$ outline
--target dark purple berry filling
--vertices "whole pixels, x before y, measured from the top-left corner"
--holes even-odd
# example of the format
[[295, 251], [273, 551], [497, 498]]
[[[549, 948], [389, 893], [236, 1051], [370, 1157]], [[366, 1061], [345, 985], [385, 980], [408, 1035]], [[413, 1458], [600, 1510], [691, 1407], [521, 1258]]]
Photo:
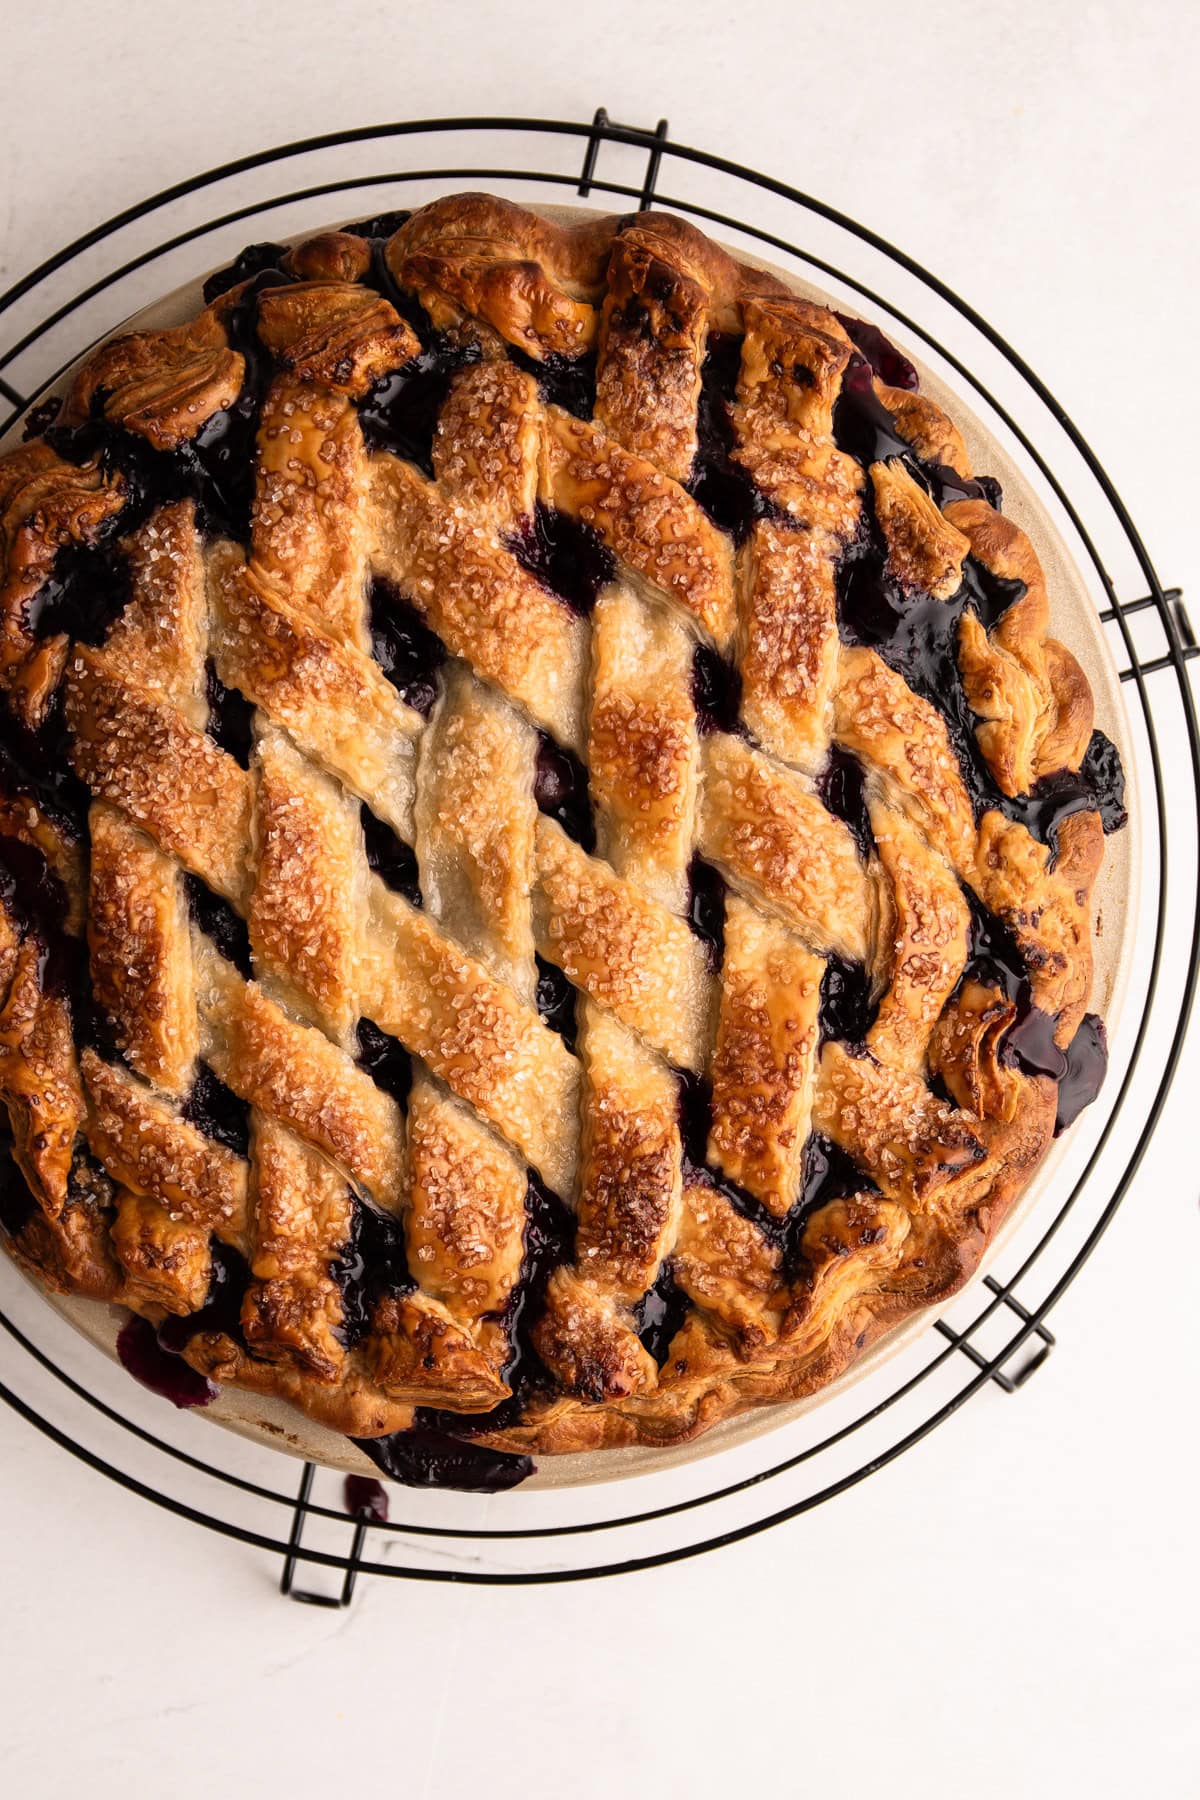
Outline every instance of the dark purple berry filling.
[[561, 970], [538, 955], [536, 961], [538, 976], [536, 991], [536, 1005], [543, 1022], [562, 1037], [568, 1049], [575, 1052], [577, 1030], [576, 1009], [576, 989]]
[[352, 1474], [345, 1477], [344, 1486], [344, 1506], [348, 1514], [355, 1518], [371, 1524], [387, 1524], [389, 1516], [387, 1495], [381, 1484], [373, 1478]]
[[433, 476], [432, 448], [438, 422], [455, 372], [479, 360], [479, 345], [471, 343], [456, 346], [437, 338], [430, 347], [421, 351], [401, 368], [379, 378], [359, 407], [359, 422], [369, 450], [386, 452], [416, 464], [429, 478]]
[[574, 753], [557, 744], [545, 733], [540, 732], [535, 771], [534, 796], [539, 810], [556, 820], [571, 838], [590, 854], [595, 847], [595, 833], [586, 768]]
[[692, 693], [698, 731], [702, 737], [718, 731], [733, 733], [741, 732], [739, 719], [742, 687], [740, 674], [735, 667], [707, 645], [698, 645], [693, 653]]
[[413, 605], [389, 581], [377, 577], [371, 585], [370, 598], [371, 631], [374, 654], [382, 669], [406, 702], [426, 718], [431, 713], [439, 693], [438, 674], [448, 654], [440, 638], [429, 628]]
[[856, 347], [870, 364], [875, 374], [889, 386], [916, 392], [919, 388], [919, 377], [913, 365], [889, 340], [877, 326], [838, 312], [835, 315]]
[[248, 768], [253, 740], [253, 704], [237, 689], [226, 688], [220, 680], [214, 664], [210, 660], [206, 669], [206, 695], [209, 708], [208, 734], [218, 746], [234, 758], [243, 769]]
[[183, 1117], [212, 1139], [243, 1158], [249, 1155], [249, 1105], [238, 1096], [205, 1064], [201, 1064], [182, 1110]]
[[403, 896], [412, 906], [420, 908], [423, 903], [421, 894], [418, 863], [415, 851], [363, 803], [360, 810], [366, 856], [369, 867], [378, 874], [388, 887]]
[[430, 1426], [416, 1426], [387, 1437], [351, 1440], [392, 1479], [408, 1486], [429, 1487], [480, 1493], [497, 1493], [511, 1489], [535, 1472], [531, 1458], [506, 1453], [465, 1441]]
[[249, 935], [246, 923], [226, 900], [212, 891], [199, 877], [187, 873], [184, 882], [190, 916], [221, 952], [248, 981], [252, 976], [252, 967]]
[[601, 590], [613, 581], [617, 569], [614, 557], [596, 530], [580, 518], [538, 502], [534, 515], [505, 540], [516, 559], [543, 587], [560, 599], [577, 615], [590, 614]]
[[132, 1316], [122, 1328], [116, 1340], [117, 1355], [124, 1368], [142, 1385], [182, 1409], [208, 1406], [218, 1395], [219, 1389], [205, 1377], [193, 1369], [176, 1353], [163, 1347], [154, 1326], [142, 1317]]
[[378, 1086], [403, 1105], [407, 1100], [412, 1081], [412, 1062], [410, 1054], [397, 1038], [383, 1032], [368, 1019], [362, 1018], [357, 1025], [357, 1061]]
[[726, 884], [724, 878], [714, 866], [696, 855], [690, 863], [688, 872], [689, 888], [688, 921], [693, 931], [706, 945], [710, 966], [715, 972], [721, 965], [724, 947]]

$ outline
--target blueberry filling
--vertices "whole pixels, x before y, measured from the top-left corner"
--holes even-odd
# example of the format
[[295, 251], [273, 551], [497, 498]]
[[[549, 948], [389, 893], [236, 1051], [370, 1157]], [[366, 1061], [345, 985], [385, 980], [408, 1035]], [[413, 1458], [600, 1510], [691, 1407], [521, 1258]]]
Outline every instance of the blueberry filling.
[[691, 684], [698, 732], [703, 737], [717, 731], [738, 734], [741, 730], [739, 719], [742, 688], [740, 672], [708, 645], [698, 645], [694, 651]]
[[[248, 543], [256, 477], [254, 452], [262, 403], [274, 368], [256, 333], [258, 295], [261, 290], [290, 280], [279, 269], [269, 268], [255, 277], [247, 290], [229, 310], [225, 322], [230, 346], [244, 357], [245, 370], [241, 392], [231, 406], [212, 415], [192, 440], [170, 451], [155, 450], [144, 437], [111, 424], [104, 418], [104, 393], [96, 393], [90, 420], [77, 427], [52, 426], [45, 434], [47, 442], [67, 461], [81, 463], [98, 456], [104, 470], [122, 476], [128, 496], [119, 518], [109, 524], [108, 533], [126, 535], [138, 527], [158, 506], [187, 498], [195, 499], [201, 529]], [[59, 552], [69, 563], [71, 551]]]
[[826, 766], [817, 782], [818, 795], [827, 810], [846, 824], [854, 837], [857, 848], [864, 861], [869, 861], [874, 852], [874, 838], [865, 796], [863, 766], [852, 753], [835, 747], [830, 752]]
[[412, 1057], [399, 1040], [382, 1031], [369, 1020], [363, 1017], [357, 1025], [357, 1061], [377, 1085], [403, 1106], [412, 1087]]
[[975, 737], [978, 720], [967, 699], [956, 655], [962, 612], [971, 606], [989, 626], [1025, 591], [1022, 583], [1005, 581], [968, 558], [960, 591], [947, 601], [907, 593], [886, 571], [886, 547], [868, 506], [868, 515], [858, 541], [844, 558], [838, 573], [838, 623], [843, 641], [869, 646], [942, 716], [977, 818], [990, 809], [1026, 826], [1033, 836], [1055, 848], [1057, 828], [1065, 818], [1080, 810], [1097, 809], [1108, 831], [1124, 823], [1123, 774], [1117, 752], [1103, 733], [1095, 733], [1079, 772], [1062, 771], [1044, 778], [1027, 794], [1009, 797], [1000, 790]]
[[688, 868], [689, 896], [687, 919], [694, 933], [706, 946], [710, 967], [715, 972], [721, 965], [724, 947], [726, 883], [718, 870], [698, 856], [694, 856]]
[[10, 914], [19, 922], [23, 939], [31, 939], [37, 944], [39, 977], [46, 992], [67, 999], [79, 1044], [95, 1049], [109, 1061], [121, 1062], [121, 1055], [113, 1035], [113, 1023], [94, 998], [86, 939], [68, 934], [64, 928], [68, 910], [67, 893], [40, 849], [12, 837], [0, 836], [0, 896]]
[[545, 733], [540, 733], [535, 769], [534, 796], [539, 810], [556, 820], [571, 838], [590, 854], [595, 848], [595, 832], [588, 786], [587, 770], [575, 754], [557, 744]]
[[63, 401], [62, 397], [50, 396], [31, 408], [22, 424], [21, 441], [26, 442], [43, 435], [54, 425], [62, 409]]
[[854, 1194], [879, 1192], [875, 1184], [848, 1153], [823, 1134], [812, 1132], [805, 1147], [804, 1168], [799, 1206], [805, 1219], [820, 1207]]
[[208, 1137], [243, 1158], [249, 1155], [249, 1106], [227, 1086], [207, 1065], [201, 1064], [190, 1092], [182, 1108], [182, 1116]]
[[1079, 811], [1092, 810], [1098, 811], [1104, 832], [1109, 833], [1123, 828], [1128, 817], [1124, 804], [1125, 782], [1119, 751], [1102, 731], [1094, 730], [1078, 772], [1060, 771], [1043, 778], [1024, 796], [1009, 804], [1016, 810], [1011, 814], [1026, 824], [1033, 836], [1054, 846], [1057, 829], [1063, 820]]
[[404, 209], [397, 209], [374, 215], [370, 218], [342, 227], [345, 233], [362, 237], [368, 240], [378, 240], [386, 243], [411, 217], [411, 211]]
[[836, 317], [860, 353], [866, 358], [875, 374], [891, 387], [913, 391], [919, 389], [919, 377], [912, 363], [900, 353], [880, 329], [872, 324], [838, 312]]
[[904, 459], [913, 472], [917, 472], [918, 459], [911, 444], [900, 434], [893, 415], [874, 391], [872, 367], [862, 355], [853, 355], [843, 375], [842, 386], [833, 408], [832, 431], [836, 446], [868, 468], [874, 462], [897, 457]]
[[379, 1481], [359, 1475], [346, 1475], [343, 1492], [345, 1510], [351, 1517], [373, 1524], [386, 1524], [390, 1515], [386, 1493]]
[[281, 284], [289, 279], [278, 266], [288, 253], [288, 246], [271, 242], [261, 242], [244, 247], [232, 263], [209, 276], [203, 287], [203, 299], [207, 305], [237, 286], [269, 272], [274, 284]]
[[185, 889], [190, 915], [197, 925], [248, 981], [252, 973], [250, 940], [246, 924], [227, 901], [213, 892], [196, 876], [189, 874], [185, 876]]
[[128, 561], [112, 538], [97, 546], [66, 545], [57, 552], [51, 576], [27, 604], [25, 622], [34, 636], [43, 639], [63, 633], [92, 646], [101, 644], [112, 622], [124, 611], [132, 597]]
[[[380, 294], [412, 328], [424, 352], [436, 353], [441, 342], [427, 314], [414, 294], [399, 287], [388, 264], [387, 252], [392, 230], [371, 230], [355, 227], [346, 229], [366, 238], [370, 248], [370, 264], [362, 279], [364, 284]], [[399, 221], [395, 229], [404, 222], [407, 215], [392, 212], [364, 222], [366, 227], [387, 226], [394, 220]]]
[[31, 795], [68, 836], [78, 841], [86, 838], [90, 791], [74, 773], [69, 760], [68, 735], [63, 712], [63, 699], [61, 686], [53, 697], [41, 726], [32, 732], [13, 715], [7, 706], [0, 705], [0, 786], [8, 795]]
[[1056, 1136], [1069, 1127], [1079, 1115], [1097, 1096], [1106, 1077], [1108, 1064], [1108, 1046], [1105, 1025], [1096, 1014], [1088, 1013], [1083, 1017], [1065, 1054], [1065, 1069], [1059, 1082], [1055, 1131]]
[[415, 1286], [408, 1269], [403, 1223], [396, 1215], [383, 1213], [358, 1196], [354, 1206], [351, 1236], [331, 1265], [331, 1273], [341, 1289], [344, 1315], [337, 1334], [347, 1349], [352, 1349], [370, 1331], [375, 1309], [381, 1299], [412, 1293]]
[[596, 358], [589, 352], [572, 358], [554, 352], [539, 362], [512, 345], [507, 348], [508, 357], [515, 365], [536, 379], [540, 397], [544, 403], [557, 405], [582, 420], [590, 420], [594, 413], [596, 390]]
[[822, 1042], [835, 1039], [855, 1048], [862, 1047], [878, 1012], [878, 1005], [872, 996], [870, 975], [865, 966], [831, 954], [827, 961], [821, 984], [819, 1007], [819, 1022]]
[[193, 1314], [182, 1316], [169, 1316], [158, 1326], [157, 1337], [161, 1349], [177, 1356], [195, 1336], [204, 1333], [223, 1334], [245, 1349], [241, 1323], [242, 1304], [251, 1280], [250, 1266], [235, 1248], [214, 1237], [210, 1241], [212, 1268], [208, 1293], [203, 1307]]
[[182, 1409], [208, 1406], [217, 1397], [219, 1389], [204, 1376], [195, 1370], [176, 1352], [163, 1347], [155, 1328], [148, 1320], [135, 1315], [123, 1326], [116, 1340], [117, 1355], [124, 1368], [143, 1386]]
[[968, 959], [956, 995], [967, 980], [999, 990], [1016, 1009], [1016, 1017], [1005, 1032], [998, 1054], [1000, 1062], [1029, 1076], [1048, 1076], [1059, 1083], [1057, 1136], [1099, 1092], [1107, 1068], [1107, 1042], [1102, 1024], [1093, 1014], [1085, 1015], [1068, 1049], [1063, 1051], [1054, 1040], [1057, 1020], [1034, 1005], [1027, 967], [1019, 944], [1005, 922], [987, 910], [971, 890], [964, 890], [971, 916], [968, 940]]
[[668, 1262], [662, 1268], [655, 1283], [634, 1307], [635, 1328], [643, 1346], [661, 1368], [666, 1362], [670, 1345], [683, 1323], [690, 1306], [690, 1299], [676, 1283], [671, 1266]]
[[21, 921], [23, 935], [32, 935], [40, 945], [42, 979], [51, 992], [70, 993], [74, 985], [77, 944], [64, 930], [69, 904], [66, 891], [41, 850], [14, 837], [0, 835], [0, 896], [7, 910]]
[[427, 718], [431, 712], [438, 696], [437, 674], [446, 660], [447, 651], [439, 637], [427, 626], [414, 606], [390, 583], [382, 578], [375, 578], [370, 590], [370, 625], [374, 655], [385, 673], [407, 704]]
[[534, 1464], [528, 1456], [515, 1455], [458, 1439], [431, 1426], [416, 1426], [383, 1438], [351, 1440], [392, 1479], [405, 1485], [495, 1494], [513, 1488], [534, 1472]]
[[472, 343], [453, 345], [440, 337], [400, 368], [381, 377], [358, 406], [359, 421], [367, 447], [373, 451], [383, 451], [415, 463], [429, 478], [434, 474], [432, 448], [439, 418], [456, 372], [480, 359], [479, 345]]
[[206, 696], [209, 709], [207, 733], [218, 746], [234, 758], [243, 769], [248, 768], [253, 740], [253, 704], [237, 689], [226, 688], [220, 679], [214, 663], [210, 660], [206, 667]]
[[507, 546], [523, 568], [574, 612], [583, 616], [591, 612], [601, 589], [611, 583], [616, 573], [616, 560], [596, 530], [583, 520], [538, 501], [533, 518], [525, 520], [520, 528], [507, 536]]
[[1028, 999], [1029, 981], [1024, 956], [1014, 935], [1006, 923], [988, 909], [971, 889], [963, 888], [963, 894], [969, 910], [968, 951], [962, 982], [974, 981], [983, 986], [998, 988], [1008, 999], [1018, 1002]]
[[174, 453], [197, 499], [201, 529], [249, 543], [256, 482], [256, 443], [262, 406], [274, 372], [274, 364], [257, 337], [257, 300], [262, 289], [282, 285], [291, 279], [272, 267], [258, 276], [227, 317], [226, 326], [231, 347], [244, 356], [245, 372], [242, 389], [234, 403], [208, 420], [192, 442]]
[[871, 364], [862, 355], [854, 355], [845, 369], [842, 387], [833, 409], [832, 430], [838, 448], [854, 457], [867, 469], [874, 462], [898, 457], [940, 507], [956, 499], [984, 499], [998, 510], [1002, 496], [999, 484], [989, 477], [966, 478], [944, 464], [922, 461], [908, 441], [900, 433], [894, 417], [873, 389]]
[[4, 1117], [4, 1144], [0, 1152], [0, 1232], [11, 1238], [18, 1237], [37, 1211], [37, 1204], [12, 1154], [12, 1145], [7, 1133], [7, 1116]]
[[378, 819], [363, 802], [361, 809], [361, 817], [367, 861], [370, 868], [379, 874], [389, 888], [400, 894], [415, 907], [422, 907], [418, 864], [415, 851], [386, 824]]
[[923, 467], [928, 487], [941, 509], [959, 500], [984, 500], [996, 513], [1003, 510], [1003, 492], [1000, 482], [993, 476], [982, 474], [967, 478], [948, 465], [940, 463], [925, 463]]
[[536, 961], [538, 976], [536, 991], [536, 1005], [543, 1022], [562, 1037], [568, 1049], [574, 1054], [577, 1034], [576, 1005], [576, 989], [561, 970], [538, 955]]
[[1001, 577], [973, 556], [966, 556], [963, 565], [963, 603], [972, 607], [985, 629], [990, 632], [1012, 605], [1022, 599], [1027, 591], [1026, 585], [1018, 579]]
[[719, 528], [729, 533], [738, 545], [745, 541], [756, 520], [766, 517], [787, 518], [759, 488], [749, 473], [734, 459], [735, 439], [729, 407], [735, 396], [743, 340], [735, 334], [715, 332], [709, 336], [701, 372], [701, 387], [697, 411], [697, 449], [688, 486], [689, 493]]

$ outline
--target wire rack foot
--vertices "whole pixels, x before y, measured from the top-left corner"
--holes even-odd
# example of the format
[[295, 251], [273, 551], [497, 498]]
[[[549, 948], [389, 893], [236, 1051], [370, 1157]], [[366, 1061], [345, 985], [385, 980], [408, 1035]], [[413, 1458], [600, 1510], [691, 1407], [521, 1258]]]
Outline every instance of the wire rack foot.
[[[1018, 1317], [1026, 1329], [1020, 1331], [1011, 1349], [999, 1358], [988, 1358], [971, 1340], [971, 1332], [959, 1333], [943, 1320], [936, 1321], [936, 1330], [966, 1356], [979, 1370], [987, 1372], [994, 1383], [1005, 1393], [1012, 1395], [1044, 1364], [1058, 1341], [1043, 1321], [1037, 1320], [1010, 1289], [1004, 1287], [991, 1276], [986, 1276], [984, 1284], [998, 1300]], [[1032, 1351], [1011, 1375], [1004, 1366], [1030, 1339], [1035, 1340]]]
[[627, 126], [611, 120], [605, 107], [598, 107], [594, 115], [577, 190], [578, 196], [585, 198], [590, 194], [601, 144], [617, 133], [624, 134], [627, 141], [636, 143], [651, 138], [647, 167], [639, 201], [641, 211], [650, 208], [653, 202], [662, 161], [662, 146], [668, 138], [669, 124], [666, 118], [661, 118], [652, 134], [638, 127]]
[[346, 1562], [340, 1593], [326, 1594], [296, 1587], [295, 1578], [300, 1556], [305, 1523], [311, 1507], [311, 1493], [316, 1467], [312, 1462], [305, 1462], [297, 1496], [280, 1583], [280, 1594], [302, 1604], [331, 1609], [347, 1608], [352, 1602], [362, 1562], [362, 1554], [367, 1532], [367, 1521], [363, 1516], [355, 1520], [352, 1544]]

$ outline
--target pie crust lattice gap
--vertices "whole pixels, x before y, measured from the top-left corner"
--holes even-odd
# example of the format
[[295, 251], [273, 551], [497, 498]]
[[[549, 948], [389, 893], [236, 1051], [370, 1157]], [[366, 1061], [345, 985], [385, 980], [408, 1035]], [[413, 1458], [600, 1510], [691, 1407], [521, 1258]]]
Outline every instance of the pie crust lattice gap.
[[1071, 653], [1050, 638], [1038, 558], [907, 363], [870, 328], [804, 301], [667, 214], [559, 225], [487, 196], [461, 196], [285, 250], [259, 246], [212, 284], [198, 319], [102, 346], [42, 436], [2, 461], [4, 754], [1, 1075], [20, 1175], [3, 1202], [11, 1249], [53, 1286], [123, 1303], [150, 1325], [127, 1345], [131, 1363], [169, 1349], [195, 1377], [273, 1393], [398, 1459], [447, 1428], [509, 1450], [560, 1451], [685, 1438], [740, 1408], [812, 1392], [894, 1322], [961, 1283], [1060, 1126], [1096, 1091], [1104, 1029], [1090, 1014], [1090, 899], [1106, 828], [1122, 822], [1120, 768]]

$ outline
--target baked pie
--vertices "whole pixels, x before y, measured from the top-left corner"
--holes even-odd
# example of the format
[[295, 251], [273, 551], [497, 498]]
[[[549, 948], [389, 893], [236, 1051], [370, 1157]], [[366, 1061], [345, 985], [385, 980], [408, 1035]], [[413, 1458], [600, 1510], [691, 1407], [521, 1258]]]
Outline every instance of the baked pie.
[[528, 1471], [527, 1455], [677, 1442], [737, 1412], [815, 1391], [894, 1324], [962, 1284], [1054, 1137], [1096, 1093], [1105, 1065], [1104, 1025], [1091, 1013], [1091, 895], [1107, 831], [1124, 823], [1122, 769], [1072, 652], [1047, 634], [1047, 589], [1036, 553], [906, 360], [871, 326], [811, 303], [670, 215], [544, 217], [488, 195], [462, 195], [285, 246], [255, 245], [210, 282], [194, 319], [106, 341], [0, 464], [0, 1084], [11, 1125], [11, 1172], [0, 1205], [8, 1251], [51, 1288], [129, 1308], [119, 1348], [131, 1370], [186, 1403], [228, 1384], [285, 1399], [407, 1479], [502, 1486]]

